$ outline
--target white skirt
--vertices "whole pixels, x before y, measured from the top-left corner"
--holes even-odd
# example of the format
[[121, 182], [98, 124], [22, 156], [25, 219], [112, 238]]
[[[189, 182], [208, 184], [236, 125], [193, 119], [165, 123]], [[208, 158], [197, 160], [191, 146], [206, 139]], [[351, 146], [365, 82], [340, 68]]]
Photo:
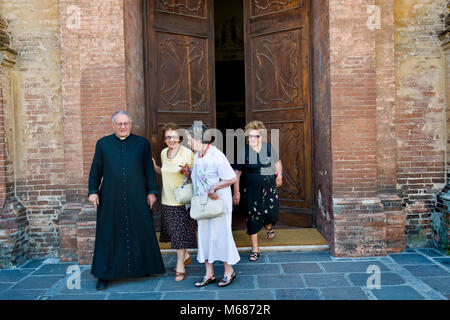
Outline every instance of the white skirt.
[[207, 261], [212, 264], [216, 261], [222, 261], [234, 266], [240, 259], [240, 257], [233, 237], [231, 225], [232, 225], [232, 204], [231, 191], [228, 187], [224, 189], [216, 191], [225, 202], [226, 212], [223, 216], [217, 218], [211, 219], [198, 220], [198, 248], [197, 259], [199, 263], [203, 263]]

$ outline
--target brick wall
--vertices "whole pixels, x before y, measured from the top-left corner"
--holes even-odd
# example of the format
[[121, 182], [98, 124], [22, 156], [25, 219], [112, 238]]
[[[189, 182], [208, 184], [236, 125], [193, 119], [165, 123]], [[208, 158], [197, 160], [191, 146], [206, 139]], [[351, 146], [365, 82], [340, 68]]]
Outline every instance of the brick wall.
[[[86, 203], [88, 178], [96, 141], [103, 136], [112, 133], [110, 117], [115, 111], [128, 108], [135, 120], [137, 133], [143, 135], [145, 119], [142, 115], [144, 97], [139, 98], [139, 92], [143, 92], [142, 45], [139, 45], [139, 33], [133, 34], [132, 30], [137, 30], [141, 24], [133, 18], [139, 17], [137, 12], [140, 7], [137, 1], [103, 0], [89, 1], [78, 1], [60, 0], [60, 31], [62, 54], [62, 75], [63, 101], [65, 118], [64, 125], [66, 173], [68, 178], [67, 199], [59, 223], [61, 229], [60, 238], [60, 255], [63, 261], [78, 261], [83, 264], [91, 264], [95, 233], [95, 212], [90, 205]], [[125, 21], [131, 26], [131, 31], [125, 28]], [[133, 48], [132, 52], [126, 51], [126, 48]]]
[[60, 67], [58, 1], [54, 0], [35, 1], [23, 0], [11, 1], [1, 0], [0, 10], [9, 24], [9, 30], [12, 36], [11, 44], [19, 53], [15, 70], [16, 82], [14, 120], [15, 124], [15, 145], [14, 160], [16, 196], [26, 208], [29, 225], [29, 236], [30, 254], [56, 257], [58, 248], [58, 235], [57, 220], [62, 205], [65, 201], [64, 187], [65, 183], [62, 126], [62, 114], [60, 84]]
[[376, 110], [377, 142], [377, 187], [378, 193], [383, 193], [396, 194], [396, 185], [397, 181], [396, 172], [396, 146], [395, 123], [395, 66], [394, 62], [395, 56], [394, 31], [394, 0], [377, 0], [372, 8], [369, 24], [369, 28], [374, 28], [376, 33], [376, 43], [375, 47], [376, 53], [376, 100], [377, 106]]
[[11, 46], [11, 38], [6, 20], [0, 17], [0, 129], [0, 239], [0, 268], [7, 267], [24, 262], [27, 257], [29, 249], [29, 233], [28, 222], [25, 209], [20, 202], [15, 198], [14, 189], [14, 171], [15, 137], [15, 103], [14, 99], [15, 81], [14, 69], [17, 53]]
[[367, 5], [375, 1], [354, 1], [350, 6], [348, 1], [330, 1], [330, 56], [331, 74], [331, 123], [333, 174], [333, 196], [338, 197], [369, 197], [375, 195], [377, 190], [376, 177], [377, 172], [376, 155], [376, 71], [375, 48], [375, 31], [367, 28]]
[[381, 200], [377, 196], [377, 175], [378, 171], [377, 152], [377, 88], [376, 29], [367, 27], [370, 16], [368, 12], [369, 5], [375, 5], [375, 1], [341, 1], [329, 1], [330, 23], [330, 76], [331, 98], [331, 145], [334, 234], [332, 245], [332, 253], [338, 256], [344, 255], [357, 256], [386, 254], [386, 217]]
[[397, 188], [401, 194], [407, 215], [406, 224], [407, 241], [410, 246], [421, 245], [431, 238], [430, 219], [432, 209], [435, 205], [437, 193], [443, 188], [445, 181], [445, 98], [444, 79], [442, 57], [438, 42], [437, 33], [443, 29], [443, 19], [446, 8], [447, 0], [430, 1], [422, 0], [400, 0], [395, 2], [394, 10], [395, 18], [396, 111], [397, 161]]

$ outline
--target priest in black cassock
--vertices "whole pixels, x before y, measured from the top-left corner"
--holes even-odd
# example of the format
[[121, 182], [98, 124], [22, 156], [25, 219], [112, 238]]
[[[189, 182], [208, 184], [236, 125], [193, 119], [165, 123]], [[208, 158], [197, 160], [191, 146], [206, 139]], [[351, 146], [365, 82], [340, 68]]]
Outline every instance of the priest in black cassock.
[[98, 280], [97, 289], [106, 289], [108, 280], [119, 278], [142, 277], [152, 274], [166, 273], [164, 266], [154, 228], [152, 212], [151, 210], [156, 200], [157, 188], [149, 140], [131, 133], [132, 121], [127, 111], [118, 111], [112, 117], [112, 125], [115, 133], [104, 137], [98, 140], [95, 149], [95, 153], [89, 175], [89, 200], [97, 210], [97, 218], [95, 246], [91, 272]]

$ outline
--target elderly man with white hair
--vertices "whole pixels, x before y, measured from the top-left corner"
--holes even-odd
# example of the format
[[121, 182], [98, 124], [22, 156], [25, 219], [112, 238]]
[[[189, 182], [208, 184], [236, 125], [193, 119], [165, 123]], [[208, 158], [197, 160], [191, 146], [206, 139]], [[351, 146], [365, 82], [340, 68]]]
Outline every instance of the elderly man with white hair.
[[147, 139], [131, 133], [132, 120], [127, 111], [117, 111], [112, 117], [113, 134], [101, 138], [97, 142], [89, 176], [89, 200], [97, 210], [97, 218], [95, 246], [91, 272], [98, 280], [97, 286], [98, 290], [106, 289], [109, 280], [119, 278], [142, 277], [152, 274], [166, 273], [154, 229], [152, 208], [156, 200], [157, 186], [150, 145]]

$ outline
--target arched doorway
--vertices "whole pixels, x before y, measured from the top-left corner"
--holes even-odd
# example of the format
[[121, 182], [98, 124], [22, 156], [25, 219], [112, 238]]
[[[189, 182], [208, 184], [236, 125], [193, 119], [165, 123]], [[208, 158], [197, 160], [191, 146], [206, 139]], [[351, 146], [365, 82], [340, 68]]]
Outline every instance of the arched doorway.
[[256, 119], [263, 121], [269, 129], [279, 129], [279, 151], [284, 167], [284, 182], [280, 192], [280, 224], [284, 226], [313, 227], [313, 196], [311, 134], [309, 11], [309, 1], [296, 0], [283, 2], [247, 0], [217, 1], [207, 0], [181, 1], [146, 0], [147, 19], [146, 32], [148, 87], [147, 85], [148, 133], [154, 154], [158, 154], [163, 146], [159, 140], [161, 127], [170, 120], [186, 127], [199, 120], [220, 130], [242, 128], [246, 122]]

